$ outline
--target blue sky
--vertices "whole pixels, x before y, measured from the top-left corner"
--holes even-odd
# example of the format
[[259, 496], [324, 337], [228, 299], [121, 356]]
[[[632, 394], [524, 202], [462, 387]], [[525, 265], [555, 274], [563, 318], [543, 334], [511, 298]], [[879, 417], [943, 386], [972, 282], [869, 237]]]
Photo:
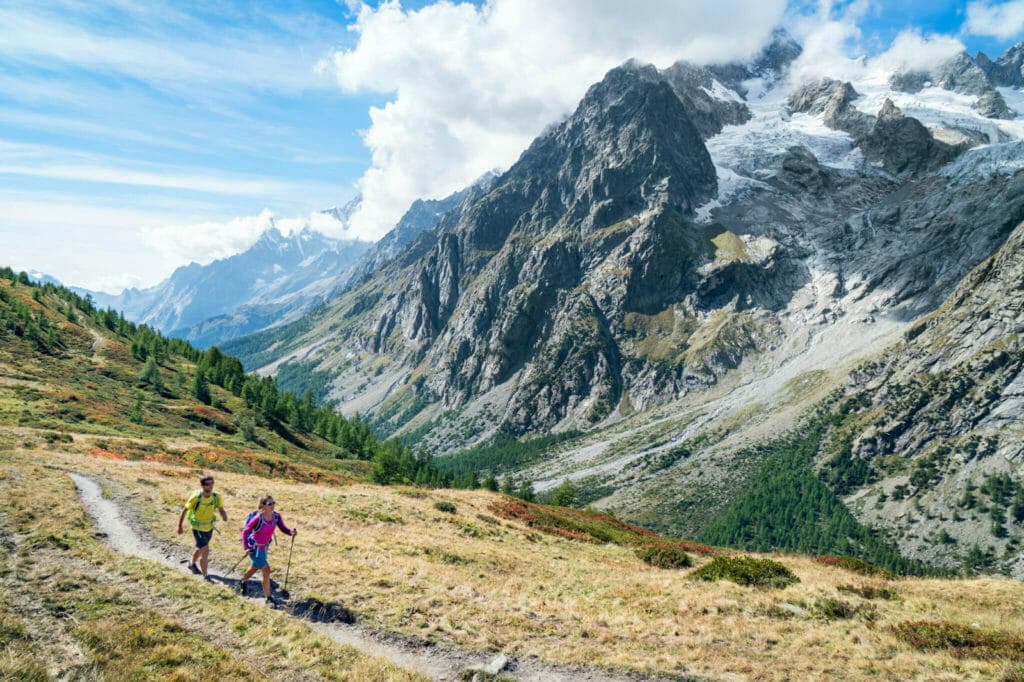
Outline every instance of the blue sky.
[[[378, 237], [409, 198], [455, 190], [492, 165], [507, 165], [541, 127], [565, 113], [596, 73], [636, 50], [628, 41], [595, 55], [585, 40], [550, 38], [531, 52], [528, 25], [573, 27], [594, 19], [594, 34], [622, 23], [613, 2], [497, 0], [487, 7], [417, 2], [362, 8], [355, 2], [179, 2], [62, 0], [51, 2], [7, 0], [0, 9], [0, 262], [53, 274], [68, 283], [109, 290], [132, 284], [150, 285], [190, 260], [207, 261], [245, 248], [274, 216], [296, 229], [311, 212], [349, 201], [360, 186], [382, 209], [362, 216], [360, 236]], [[901, 30], [952, 34], [972, 52], [981, 49], [994, 57], [1020, 37], [965, 34], [967, 3], [946, 1], [799, 3], [769, 0], [751, 5], [749, 25], [735, 28], [737, 46], [750, 42], [766, 21], [815, 13], [856, 22], [862, 34], [858, 49], [880, 53]], [[646, 28], [663, 16], [686, 14], [693, 28], [728, 38], [733, 22], [714, 16], [750, 0], [700, 3], [651, 0], [635, 17]], [[700, 54], [692, 33], [652, 35], [645, 43], [679, 45], [682, 57]], [[509, 35], [524, 42], [480, 64], [476, 56]], [[509, 61], [543, 61], [550, 51], [555, 64], [509, 65]], [[589, 70], [562, 68], [565, 62], [585, 63]], [[666, 51], [644, 55], [657, 64]]]

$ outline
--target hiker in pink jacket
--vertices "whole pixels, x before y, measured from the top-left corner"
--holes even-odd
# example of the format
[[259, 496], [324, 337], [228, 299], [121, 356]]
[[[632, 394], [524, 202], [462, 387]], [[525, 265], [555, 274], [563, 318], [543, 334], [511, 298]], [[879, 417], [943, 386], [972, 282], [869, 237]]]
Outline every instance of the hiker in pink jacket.
[[239, 582], [237, 588], [240, 594], [245, 595], [247, 591], [247, 581], [257, 570], [261, 570], [263, 592], [268, 605], [276, 605], [270, 591], [270, 569], [267, 559], [267, 550], [278, 527], [286, 534], [295, 537], [296, 531], [285, 524], [280, 514], [276, 512], [274, 499], [268, 495], [261, 500], [258, 511], [252, 513], [242, 530], [242, 546], [250, 555], [251, 565]]

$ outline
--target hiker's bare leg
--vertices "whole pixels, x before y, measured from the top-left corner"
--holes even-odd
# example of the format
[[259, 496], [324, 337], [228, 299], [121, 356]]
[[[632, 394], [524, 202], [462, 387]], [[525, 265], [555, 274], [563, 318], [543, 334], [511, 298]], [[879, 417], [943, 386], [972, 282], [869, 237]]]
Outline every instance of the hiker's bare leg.
[[196, 548], [192, 554], [191, 563], [196, 566], [200, 555], [203, 550], [200, 548]]
[[250, 566], [248, 570], [245, 572], [240, 581], [243, 583], [247, 581], [258, 569], [252, 566]]
[[265, 598], [270, 598], [270, 566], [265, 566], [261, 568], [262, 574], [262, 582], [263, 590]]
[[200, 557], [199, 564], [203, 577], [207, 576], [208, 566], [209, 547], [208, 545], [201, 549], [199, 553]]

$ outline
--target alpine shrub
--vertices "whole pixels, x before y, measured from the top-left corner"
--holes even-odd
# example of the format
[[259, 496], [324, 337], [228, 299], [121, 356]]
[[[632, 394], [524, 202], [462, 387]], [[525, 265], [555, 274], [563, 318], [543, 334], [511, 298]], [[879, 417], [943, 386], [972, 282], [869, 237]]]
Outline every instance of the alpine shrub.
[[657, 568], [673, 569], [691, 567], [692, 561], [688, 555], [681, 549], [669, 546], [650, 546], [636, 550], [637, 556], [646, 563]]
[[690, 577], [695, 580], [709, 581], [728, 580], [740, 585], [770, 588], [783, 588], [800, 581], [787, 567], [780, 563], [769, 559], [759, 559], [751, 557], [725, 557], [719, 556], [692, 573]]

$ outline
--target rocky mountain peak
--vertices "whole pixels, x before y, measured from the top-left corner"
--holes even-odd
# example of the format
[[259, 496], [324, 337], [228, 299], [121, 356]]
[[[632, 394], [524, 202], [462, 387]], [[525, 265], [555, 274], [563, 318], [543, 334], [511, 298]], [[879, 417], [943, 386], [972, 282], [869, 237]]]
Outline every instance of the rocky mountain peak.
[[609, 71], [603, 80], [590, 88], [574, 113], [566, 121], [534, 142], [512, 169], [498, 181], [492, 195], [505, 195], [512, 189], [535, 205], [532, 225], [545, 231], [560, 223], [584, 231], [606, 227], [662, 202], [685, 214], [714, 196], [717, 190], [716, 172], [703, 140], [678, 96], [654, 67], [629, 63]]
[[1024, 42], [1019, 42], [1006, 50], [1003, 55], [994, 62], [983, 53], [979, 52], [976, 58], [976, 63], [985, 73], [994, 85], [1005, 87], [1024, 87]]
[[778, 27], [773, 30], [769, 40], [751, 64], [750, 69], [755, 76], [766, 77], [780, 74], [785, 69], [802, 54], [803, 49], [800, 45], [785, 28]]

